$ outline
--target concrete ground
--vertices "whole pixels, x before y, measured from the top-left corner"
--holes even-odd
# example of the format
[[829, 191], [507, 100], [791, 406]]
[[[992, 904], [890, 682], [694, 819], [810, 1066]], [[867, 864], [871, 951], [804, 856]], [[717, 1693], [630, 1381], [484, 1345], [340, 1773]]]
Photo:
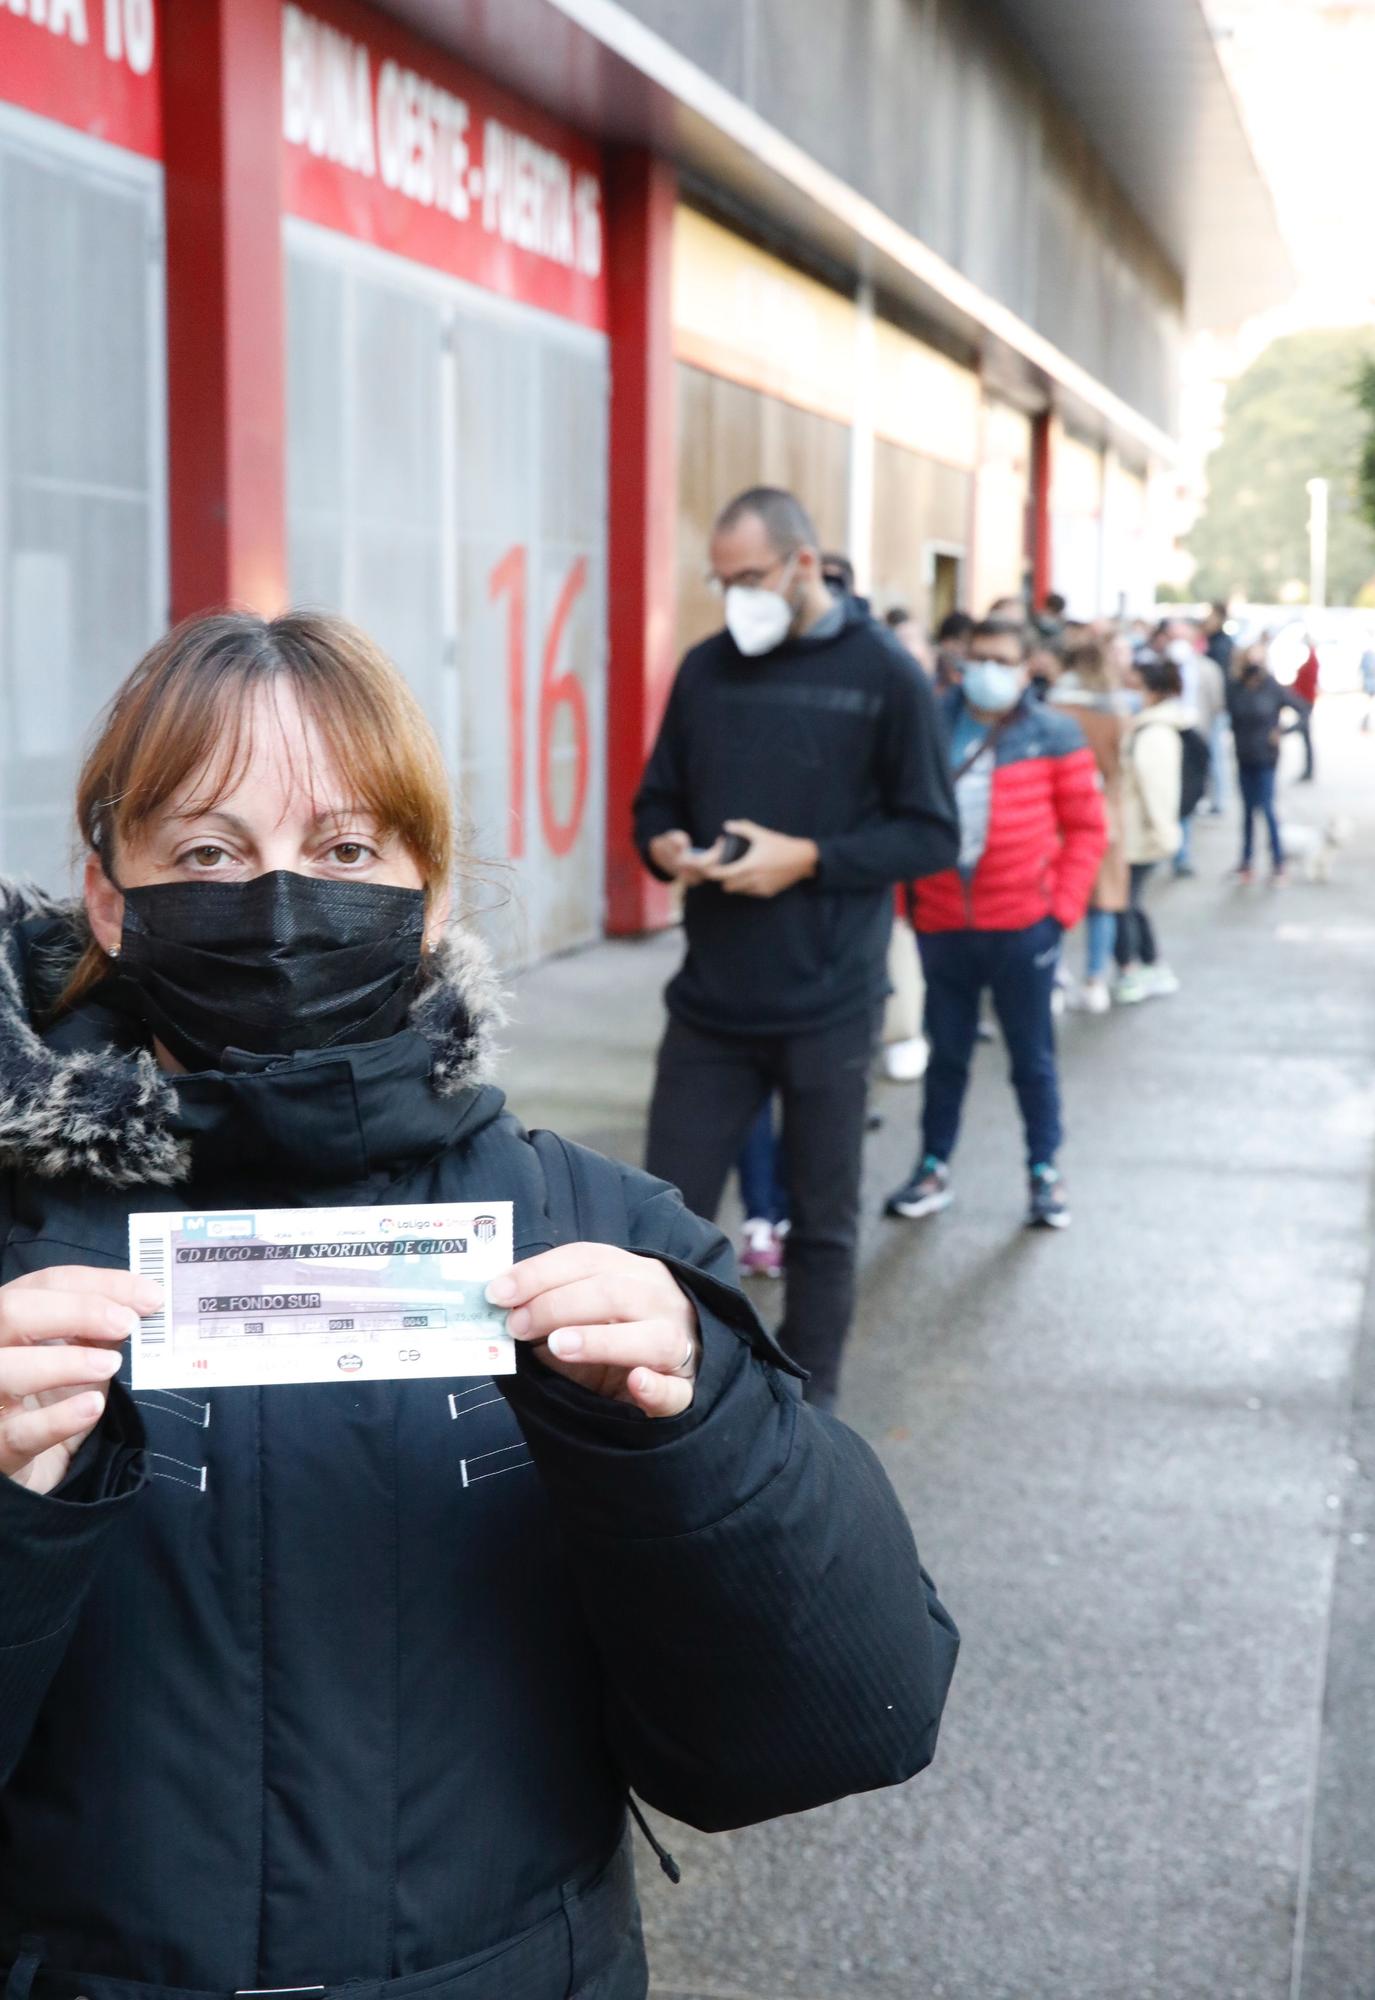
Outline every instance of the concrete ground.
[[[1354, 822], [1329, 884], [1232, 887], [1233, 824], [1199, 823], [1196, 880], [1159, 891], [1157, 925], [1185, 985], [1177, 999], [1065, 1023], [1062, 1042], [1075, 1225], [1065, 1237], [1025, 1233], [1019, 1144], [999, 1046], [980, 1051], [949, 1213], [915, 1226], [878, 1219], [881, 1197], [911, 1166], [919, 1088], [882, 1085], [868, 1159], [861, 1304], [841, 1411], [880, 1451], [965, 1640], [935, 1767], [906, 1787], [724, 1837], [659, 1824], [685, 1875], [674, 1890], [645, 1857], [641, 1871], [656, 2000], [1358, 2000], [1375, 1992], [1375, 1321], [1371, 1245], [1375, 1120], [1375, 735], [1357, 736], [1354, 704], [1326, 701], [1319, 786], [1285, 788], [1287, 817]], [[522, 1116], [637, 1160], [664, 982], [680, 946], [670, 937], [598, 948], [542, 967], [519, 983], [507, 1079]]]

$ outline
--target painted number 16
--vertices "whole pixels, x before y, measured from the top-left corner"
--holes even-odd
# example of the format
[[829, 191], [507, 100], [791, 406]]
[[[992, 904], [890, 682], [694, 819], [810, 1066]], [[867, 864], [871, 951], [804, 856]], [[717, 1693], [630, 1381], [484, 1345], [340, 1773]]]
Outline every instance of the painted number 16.
[[[541, 660], [538, 724], [538, 795], [544, 843], [556, 857], [569, 853], [581, 830], [590, 773], [590, 726], [585, 692], [574, 670], [556, 671], [569, 619], [587, 580], [587, 559], [579, 556], [561, 585], [545, 637]], [[493, 568], [488, 577], [489, 600], [507, 599], [506, 654], [510, 752], [509, 778], [511, 859], [519, 858], [525, 853], [526, 755], [526, 621], [528, 561], [525, 546], [513, 545]], [[553, 793], [553, 735], [558, 709], [567, 707], [572, 721], [575, 749], [573, 796], [566, 820], [558, 818]]]

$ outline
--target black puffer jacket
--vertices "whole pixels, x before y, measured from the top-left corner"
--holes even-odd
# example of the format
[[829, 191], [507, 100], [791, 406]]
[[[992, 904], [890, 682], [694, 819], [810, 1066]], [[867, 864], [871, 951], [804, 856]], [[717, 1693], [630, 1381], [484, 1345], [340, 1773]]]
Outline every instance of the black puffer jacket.
[[[406, 1978], [405, 1992], [461, 2000], [639, 2000], [646, 1978], [623, 1826], [627, 1785], [670, 1814], [710, 1829], [749, 1822], [905, 1778], [929, 1761], [957, 1644], [877, 1460], [852, 1432], [805, 1407], [733, 1280], [728, 1245], [659, 1182], [620, 1168], [625, 1244], [669, 1262], [699, 1308], [705, 1359], [693, 1408], [658, 1424], [557, 1380], [524, 1355], [519, 1375], [452, 1399], [441, 1382], [130, 1395], [121, 1387], [63, 1490], [43, 1498], [0, 1478], [0, 1961], [54, 2000], [138, 2000], [124, 1981], [203, 1994]], [[10, 899], [0, 962], [0, 1278], [72, 1260], [122, 1267], [130, 1209], [511, 1198], [518, 1256], [548, 1248], [559, 1232], [539, 1154], [483, 1077], [487, 999], [475, 950], [457, 941], [405, 1031], [381, 1044], [171, 1081], [112, 1015], [92, 1004], [40, 1039], [30, 1024], [71, 940], [70, 919]]]
[[1281, 713], [1292, 704], [1289, 693], [1264, 669], [1254, 669], [1228, 682], [1227, 702], [1233, 733], [1238, 764], [1244, 767], [1277, 766], [1280, 753], [1279, 729]]

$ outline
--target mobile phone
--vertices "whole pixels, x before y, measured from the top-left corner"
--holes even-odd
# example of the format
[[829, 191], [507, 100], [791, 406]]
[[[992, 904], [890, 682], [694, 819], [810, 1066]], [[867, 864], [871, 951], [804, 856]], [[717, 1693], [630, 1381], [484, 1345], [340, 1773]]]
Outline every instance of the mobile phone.
[[710, 848], [691, 848], [687, 857], [689, 861], [700, 864], [710, 859], [717, 865], [728, 865], [739, 860], [747, 853], [750, 843], [741, 835], [723, 831]]

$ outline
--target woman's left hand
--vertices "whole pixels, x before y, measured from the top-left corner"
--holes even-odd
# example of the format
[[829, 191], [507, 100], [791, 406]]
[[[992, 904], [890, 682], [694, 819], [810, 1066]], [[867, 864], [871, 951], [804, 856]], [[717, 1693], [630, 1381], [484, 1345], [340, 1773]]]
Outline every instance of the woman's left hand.
[[544, 1366], [600, 1396], [632, 1404], [652, 1418], [678, 1416], [691, 1405], [701, 1349], [696, 1313], [690, 1301], [663, 1263], [606, 1244], [580, 1243], [557, 1248], [527, 1260], [486, 1287], [490, 1302], [509, 1309], [508, 1329], [515, 1339], [538, 1348]]

